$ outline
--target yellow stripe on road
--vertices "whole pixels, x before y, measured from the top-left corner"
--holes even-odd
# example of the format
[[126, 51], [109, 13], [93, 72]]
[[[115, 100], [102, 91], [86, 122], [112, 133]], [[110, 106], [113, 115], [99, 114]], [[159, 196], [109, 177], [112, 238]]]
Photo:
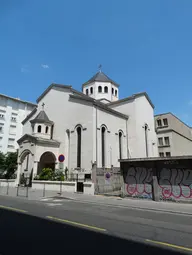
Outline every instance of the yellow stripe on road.
[[24, 210], [11, 207], [7, 207], [7, 206], [0, 205], [0, 208], [4, 209], [8, 209], [14, 211], [25, 213], [28, 212]]
[[62, 219], [50, 216], [47, 216], [48, 219], [49, 217], [49, 219], [58, 221], [69, 224], [74, 225], [81, 227], [87, 228], [90, 229], [99, 231], [103, 231], [104, 232], [108, 230], [101, 228], [93, 226], [80, 223], [72, 221]]
[[179, 246], [172, 244], [162, 242], [150, 240], [148, 239], [145, 240], [148, 242], [149, 242], [160, 245], [166, 246], [172, 248], [183, 250], [192, 252], [192, 248], [182, 247], [184, 246]]

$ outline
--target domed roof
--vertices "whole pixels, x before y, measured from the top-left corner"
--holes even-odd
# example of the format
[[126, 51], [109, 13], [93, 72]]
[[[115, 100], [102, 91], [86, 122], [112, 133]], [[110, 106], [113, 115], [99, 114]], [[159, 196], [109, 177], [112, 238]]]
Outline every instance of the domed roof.
[[119, 84], [118, 84], [111, 79], [104, 73], [101, 71], [98, 72], [90, 79], [81, 86], [84, 86], [90, 83], [98, 81], [99, 82], [109, 82], [113, 84], [118, 87], [119, 87]]

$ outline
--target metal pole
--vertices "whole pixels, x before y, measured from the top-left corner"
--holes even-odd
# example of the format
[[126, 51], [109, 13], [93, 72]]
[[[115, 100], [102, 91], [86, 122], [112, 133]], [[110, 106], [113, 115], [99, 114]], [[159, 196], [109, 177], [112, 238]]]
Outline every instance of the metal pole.
[[17, 190], [17, 197], [19, 194], [19, 185], [18, 183]]
[[62, 179], [60, 182], [60, 196], [62, 193]]
[[44, 184], [43, 193], [43, 197], [45, 197], [45, 182]]
[[9, 183], [7, 178], [7, 195], [9, 194], [8, 190], [9, 192]]
[[27, 187], [26, 192], [26, 197], [28, 197], [28, 184], [27, 182], [27, 186], [26, 189]]

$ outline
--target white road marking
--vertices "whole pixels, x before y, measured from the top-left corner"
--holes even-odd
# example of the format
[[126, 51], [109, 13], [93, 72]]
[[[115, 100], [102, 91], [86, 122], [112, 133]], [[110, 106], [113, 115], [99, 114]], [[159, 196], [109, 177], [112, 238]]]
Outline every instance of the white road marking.
[[46, 203], [46, 205], [52, 207], [57, 206], [61, 206], [63, 204], [59, 203]]

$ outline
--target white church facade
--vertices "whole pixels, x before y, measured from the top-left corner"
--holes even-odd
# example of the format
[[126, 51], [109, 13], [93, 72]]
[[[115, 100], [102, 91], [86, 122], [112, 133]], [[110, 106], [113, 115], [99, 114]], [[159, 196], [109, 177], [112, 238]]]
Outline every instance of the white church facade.
[[59, 168], [58, 156], [62, 154], [66, 157], [62, 169], [68, 168], [69, 172], [80, 172], [92, 174], [92, 168], [94, 163], [98, 169], [104, 169], [119, 168], [119, 159], [132, 158], [157, 157], [158, 153], [154, 121], [154, 107], [147, 93], [139, 93], [119, 100], [119, 85], [102, 72], [100, 71], [88, 81], [82, 85], [82, 92], [77, 91], [70, 86], [57, 84], [51, 84], [37, 100], [37, 107], [23, 120], [23, 136], [18, 140], [19, 148], [18, 160], [17, 183], [19, 183], [20, 175], [25, 172], [29, 174], [33, 171], [33, 179], [45, 167]]

